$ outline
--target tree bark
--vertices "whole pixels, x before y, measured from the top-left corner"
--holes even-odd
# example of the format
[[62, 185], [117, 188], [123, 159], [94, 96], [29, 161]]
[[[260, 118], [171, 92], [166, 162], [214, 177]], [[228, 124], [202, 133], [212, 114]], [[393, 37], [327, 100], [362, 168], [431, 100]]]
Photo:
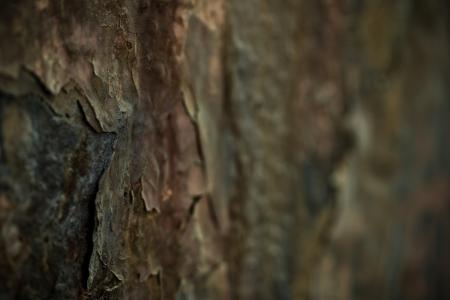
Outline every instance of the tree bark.
[[2, 5], [0, 21], [0, 299], [432, 299], [449, 299], [450, 208], [449, 113], [449, 6], [446, 1], [242, 0], [69, 0], [9, 0]]

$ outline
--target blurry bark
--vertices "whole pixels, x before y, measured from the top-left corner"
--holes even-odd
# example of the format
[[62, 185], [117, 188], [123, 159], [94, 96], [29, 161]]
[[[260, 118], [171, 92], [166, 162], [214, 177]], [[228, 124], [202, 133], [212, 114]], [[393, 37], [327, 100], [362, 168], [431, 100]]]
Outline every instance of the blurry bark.
[[449, 155], [449, 6], [446, 1], [254, 0], [160, 0], [99, 1], [85, 0], [6, 0], [0, 12], [0, 299], [405, 299], [449, 299], [450, 166]]
[[448, 1], [379, 1], [364, 1], [364, 5], [347, 5], [346, 16], [345, 66], [344, 70], [346, 98], [351, 108], [348, 117], [349, 127], [355, 139], [355, 144], [341, 169], [335, 174], [338, 191], [338, 216], [332, 230], [331, 240], [313, 280], [313, 299], [450, 299], [450, 289], [450, 155], [449, 141], [450, 117], [450, 68], [449, 53], [450, 22]]

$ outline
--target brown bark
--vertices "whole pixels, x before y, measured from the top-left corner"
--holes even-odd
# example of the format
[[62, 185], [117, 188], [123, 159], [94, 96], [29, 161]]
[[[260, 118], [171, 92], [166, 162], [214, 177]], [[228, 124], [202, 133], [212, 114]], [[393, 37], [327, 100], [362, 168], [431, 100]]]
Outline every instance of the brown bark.
[[448, 4], [444, 1], [413, 1], [187, 0], [73, 1], [39, 0], [5, 1], [0, 16], [0, 299], [448, 299], [449, 259], [449, 117]]

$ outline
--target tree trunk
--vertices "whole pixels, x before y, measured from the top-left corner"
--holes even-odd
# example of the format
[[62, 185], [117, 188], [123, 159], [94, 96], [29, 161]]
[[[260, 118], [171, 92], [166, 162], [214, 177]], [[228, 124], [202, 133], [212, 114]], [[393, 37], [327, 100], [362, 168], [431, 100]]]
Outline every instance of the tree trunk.
[[19, 0], [5, 0], [0, 13], [0, 299], [327, 299], [449, 299], [450, 246], [449, 73], [449, 6], [446, 1], [242, 0]]

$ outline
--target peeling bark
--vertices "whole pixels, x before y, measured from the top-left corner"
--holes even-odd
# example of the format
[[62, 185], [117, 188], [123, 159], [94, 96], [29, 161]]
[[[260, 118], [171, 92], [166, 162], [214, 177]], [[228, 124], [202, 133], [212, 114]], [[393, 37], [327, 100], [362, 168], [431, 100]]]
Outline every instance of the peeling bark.
[[0, 299], [413, 299], [444, 299], [448, 294], [448, 188], [448, 119], [448, 5], [442, 1], [409, 1], [191, 0], [76, 1], [22, 0], [3, 3], [0, 20]]

